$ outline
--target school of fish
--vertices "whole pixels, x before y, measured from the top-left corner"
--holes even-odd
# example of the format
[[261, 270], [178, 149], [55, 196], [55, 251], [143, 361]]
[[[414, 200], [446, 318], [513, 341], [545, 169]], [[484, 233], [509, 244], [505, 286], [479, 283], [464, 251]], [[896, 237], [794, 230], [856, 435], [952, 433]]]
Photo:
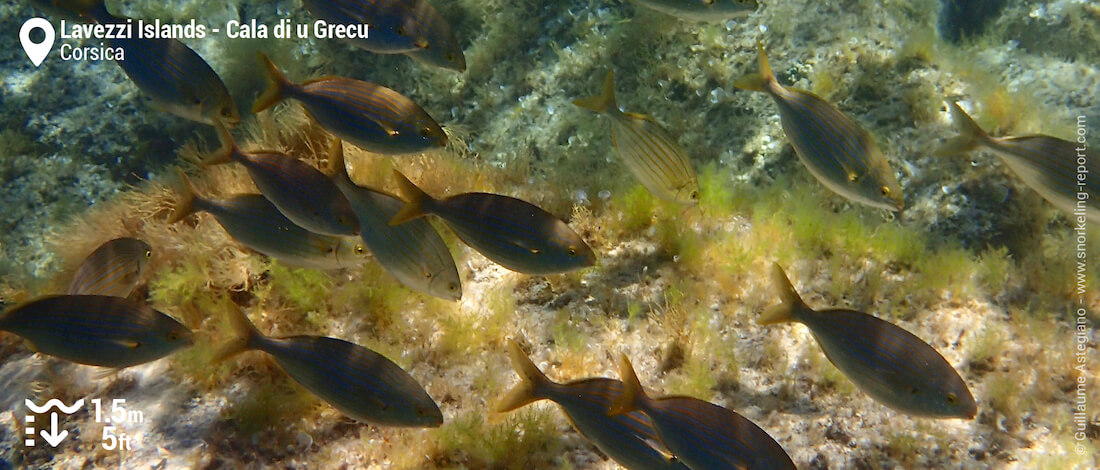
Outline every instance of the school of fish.
[[[204, 161], [203, 166], [236, 163], [244, 167], [260, 192], [214, 199], [197, 194], [187, 174], [179, 172], [179, 197], [167, 222], [176, 223], [205, 211], [241, 246], [289, 265], [335, 271], [375, 261], [407, 289], [451, 301], [462, 299], [462, 282], [454, 257], [428, 218], [437, 218], [464, 243], [510, 271], [536, 276], [566, 273], [598, 264], [598, 254], [561, 218], [523, 200], [505, 195], [472, 191], [433, 197], [396, 169], [391, 176], [402, 194], [392, 194], [354, 182], [345, 167], [343, 141], [387, 157], [418, 154], [448, 146], [447, 132], [427, 111], [398, 91], [378, 84], [342, 77], [318, 77], [295, 84], [261, 51], [258, 63], [271, 85], [251, 107], [257, 113], [286, 100], [295, 100], [332, 138], [326, 171], [278, 150], [239, 149], [230, 131], [241, 119], [224, 83], [197, 53], [176, 40], [129, 39], [115, 43], [135, 59], [117, 63], [138, 89], [168, 113], [214, 126], [222, 146]], [[789, 453], [761, 427], [731, 409], [690, 396], [651, 397], [625, 354], [619, 357], [619, 378], [585, 377], [562, 383], [552, 381], [529, 359], [517, 337], [506, 346], [520, 380], [492, 409], [501, 414], [543, 399], [557, 403], [574, 427], [609, 457], [628, 469], [794, 469]], [[21, 336], [33, 350], [72, 362], [119, 369], [160, 359], [193, 344], [193, 333], [181, 323], [133, 297], [156, 250], [142, 240], [119, 237], [91, 252], [73, 275], [67, 294], [43, 296], [10, 309], [0, 316], [0, 330]], [[932, 346], [899, 326], [869, 314], [850, 310], [813, 310], [802, 301], [783, 269], [775, 265], [771, 274], [780, 301], [760, 315], [759, 324], [800, 323], [808, 328], [828, 359], [868, 397], [898, 412], [917, 417], [974, 419], [979, 406], [963, 378]], [[350, 418], [377, 426], [438, 427], [445, 417], [419, 380], [379, 353], [342, 339], [318, 336], [268, 337], [255, 328], [243, 310], [235, 309], [228, 321], [237, 337], [223, 346], [216, 362], [253, 350], [265, 352], [296, 382]], [[735, 87], [768, 94], [775, 102], [785, 135], [805, 168], [825, 187], [851, 201], [889, 212], [905, 208], [904, 193], [886, 156], [857, 120], [813, 93], [782, 86], [773, 74], [762, 44], [757, 45], [758, 70], [736, 81]], [[990, 137], [956, 102], [947, 104], [961, 134], [946, 141], [938, 154], [957, 154], [981, 148], [994, 152], [1021, 180], [1057, 208], [1071, 213], [1084, 203], [1090, 222], [1100, 221], [1100, 155], [1092, 153], [1086, 178], [1077, 180], [1074, 144], [1050, 136]], [[313, 16], [338, 24], [371, 24], [371, 39], [349, 41], [356, 47], [379, 54], [403, 54], [416, 61], [461, 73], [467, 67], [462, 49], [446, 20], [427, 0], [303, 0], [304, 6]], [[622, 111], [616, 103], [614, 73], [609, 69], [598, 96], [574, 100], [575, 104], [611, 120], [611, 145], [634, 178], [657, 198], [690, 206], [699, 202], [700, 190], [690, 156], [654, 116]], [[692, 21], [723, 21], [752, 13], [758, 6], [755, 0], [637, 0], [646, 7]], [[101, 0], [58, 0], [48, 3], [87, 21], [106, 23], [126, 20], [109, 13]], [[1079, 190], [1092, 196], [1080, 203]]]

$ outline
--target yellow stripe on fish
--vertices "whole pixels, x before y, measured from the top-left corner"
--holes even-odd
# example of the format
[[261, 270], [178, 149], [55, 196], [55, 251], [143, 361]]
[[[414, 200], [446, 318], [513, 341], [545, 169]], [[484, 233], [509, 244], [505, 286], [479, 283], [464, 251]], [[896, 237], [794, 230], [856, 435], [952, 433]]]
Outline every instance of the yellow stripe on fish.
[[762, 45], [758, 42], [759, 73], [740, 78], [735, 84], [737, 88], [768, 93], [779, 107], [783, 130], [803, 164], [820, 182], [833, 191], [853, 201], [873, 207], [896, 211], [905, 207], [902, 191], [888, 162], [871, 137], [857, 122], [832, 105], [810, 92], [782, 87], [773, 75]]
[[623, 162], [648, 191], [661, 199], [682, 204], [697, 204], [700, 197], [696, 175], [690, 161], [674, 138], [649, 116], [621, 111], [615, 101], [613, 70], [606, 75], [600, 96], [573, 101], [578, 106], [607, 116], [612, 120], [614, 144]]
[[74, 275], [68, 293], [72, 295], [98, 295], [127, 297], [138, 284], [152, 256], [152, 248], [146, 242], [133, 238], [120, 238], [106, 242], [86, 257]]
[[262, 51], [259, 56], [271, 85], [254, 103], [253, 112], [259, 112], [287, 98], [298, 100], [321, 126], [338, 137], [371, 152], [393, 155], [415, 154], [446, 146], [447, 136], [438, 123], [419, 106], [403, 95], [389, 88], [368, 82], [340, 77], [323, 77], [297, 84], [290, 82]]
[[995, 153], [1024, 183], [1057, 208], [1071, 214], [1083, 214], [1088, 223], [1100, 224], [1100, 153], [1079, 144], [1045, 135], [991, 137], [956, 103], [951, 102], [951, 111], [955, 124], [960, 129], [960, 135], [948, 140], [936, 153], [941, 154], [963, 153], [981, 146]]

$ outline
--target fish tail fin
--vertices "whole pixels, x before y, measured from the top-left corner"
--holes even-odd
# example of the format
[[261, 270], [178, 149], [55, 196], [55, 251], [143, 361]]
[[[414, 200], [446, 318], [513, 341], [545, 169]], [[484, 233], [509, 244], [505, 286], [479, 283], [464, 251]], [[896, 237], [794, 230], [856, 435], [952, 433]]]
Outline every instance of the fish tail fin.
[[989, 137], [974, 120], [955, 102], [951, 102], [950, 105], [953, 122], [960, 132], [958, 135], [949, 139], [935, 151], [936, 155], [944, 156], [949, 155], [954, 155], [968, 152], [974, 149], [982, 142]]
[[332, 142], [329, 147], [328, 154], [328, 167], [330, 172], [334, 178], [342, 180], [350, 180], [345, 163], [343, 147], [341, 138], [333, 137]]
[[514, 341], [508, 340], [508, 346], [509, 354], [516, 371], [522, 381], [508, 392], [500, 402], [494, 406], [494, 412], [501, 413], [513, 410], [543, 398], [539, 391], [551, 382], [527, 356]]
[[172, 214], [166, 223], [173, 224], [185, 218], [195, 212], [195, 202], [196, 198], [193, 186], [186, 174], [181, 170], [177, 170], [181, 183], [181, 192], [180, 197], [174, 206]]
[[221, 122], [215, 122], [214, 125], [221, 147], [216, 151], [202, 161], [202, 165], [209, 166], [227, 163], [231, 162], [234, 154], [239, 151], [235, 141], [228, 129]]
[[252, 108], [253, 113], [257, 113], [274, 105], [284, 99], [284, 95], [285, 89], [292, 84], [282, 73], [274, 63], [261, 50], [258, 54], [264, 74], [270, 82], [270, 85], [255, 102]]
[[734, 86], [738, 88], [753, 91], [766, 92], [768, 84], [774, 80], [774, 76], [768, 60], [763, 46], [761, 42], [757, 40], [758, 62], [758, 73], [747, 75], [735, 81]]
[[792, 285], [789, 279], [782, 268], [777, 263], [773, 265], [772, 279], [774, 283], [779, 291], [780, 299], [780, 304], [769, 307], [764, 312], [757, 320], [757, 324], [766, 325], [794, 321], [794, 316], [796, 312], [808, 308]]
[[212, 363], [217, 364], [245, 351], [255, 348], [258, 341], [262, 339], [263, 335], [257, 330], [240, 307], [233, 305], [229, 310], [230, 312], [229, 317], [230, 323], [237, 336], [237, 337], [219, 349], [215, 354]]
[[394, 216], [389, 223], [392, 226], [401, 224], [408, 221], [425, 215], [424, 206], [432, 201], [431, 197], [413, 183], [399, 171], [395, 169], [393, 173], [398, 182], [401, 192], [408, 200], [405, 204]]
[[607, 73], [602, 86], [600, 95], [592, 97], [578, 99], [573, 101], [574, 104], [582, 108], [590, 110], [598, 113], [602, 113], [617, 109], [614, 92], [614, 77], [613, 68]]
[[620, 379], [623, 384], [623, 391], [612, 403], [608, 409], [607, 414], [612, 416], [631, 412], [639, 409], [639, 404], [648, 398], [629, 360], [626, 355], [621, 353], [619, 359]]

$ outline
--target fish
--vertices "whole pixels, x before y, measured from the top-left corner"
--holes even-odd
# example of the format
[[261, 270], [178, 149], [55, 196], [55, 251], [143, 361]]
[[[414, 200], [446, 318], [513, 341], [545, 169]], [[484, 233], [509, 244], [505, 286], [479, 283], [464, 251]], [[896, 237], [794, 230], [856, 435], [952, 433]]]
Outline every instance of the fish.
[[297, 225], [314, 233], [329, 235], [348, 236], [359, 235], [359, 225], [349, 201], [326, 174], [304, 161], [275, 151], [265, 150], [245, 153], [239, 149], [228, 131], [224, 127], [216, 126], [222, 148], [203, 161], [203, 165], [216, 165], [235, 161], [244, 165], [261, 193], [278, 208], [280, 212]]
[[405, 203], [393, 195], [355, 184], [348, 175], [344, 160], [342, 142], [335, 138], [329, 152], [330, 172], [336, 185], [348, 199], [360, 223], [360, 238], [382, 267], [401, 283], [410, 289], [450, 301], [459, 301], [462, 295], [461, 282], [457, 268], [446, 244], [427, 220], [419, 219], [392, 227], [389, 222]]
[[1100, 153], [1079, 144], [1045, 135], [991, 137], [956, 103], [952, 102], [950, 106], [953, 119], [960, 132], [958, 136], [950, 139], [935, 152], [941, 156], [968, 152], [980, 147], [993, 152], [1028, 186], [1057, 208], [1070, 214], [1084, 213], [1089, 223], [1100, 224]]
[[315, 16], [333, 24], [369, 24], [369, 38], [349, 38], [344, 40], [355, 47], [377, 53], [388, 54], [403, 53], [420, 62], [461, 72], [466, 69], [465, 56], [448, 23], [427, 0], [366, 0], [360, 1], [338, 0], [303, 0], [304, 6]]
[[231, 324], [239, 337], [226, 345], [217, 353], [214, 362], [218, 363], [245, 351], [256, 350], [265, 352], [296, 382], [350, 418], [378, 426], [433, 428], [442, 425], [443, 418], [438, 406], [419, 383], [399, 366], [377, 352], [341, 339], [319, 336], [268, 337], [259, 332], [239, 308], [233, 308], [230, 315]]
[[407, 200], [405, 205], [389, 222], [393, 226], [430, 214], [440, 217], [462, 241], [495, 262], [512, 271], [534, 275], [562, 273], [594, 265], [597, 257], [580, 236], [563, 221], [534, 205], [516, 198], [490, 193], [465, 193], [437, 200], [425, 193], [396, 169], [394, 174]]
[[897, 212], [904, 208], [904, 195], [888, 162], [868, 132], [854, 120], [832, 105], [810, 92], [781, 86], [773, 75], [762, 44], [757, 42], [759, 73], [743, 77], [734, 83], [737, 88], [768, 93], [778, 105], [783, 129], [803, 164], [821, 183], [834, 192], [850, 200], [873, 207]]
[[260, 52], [259, 57], [271, 86], [254, 102], [253, 111], [257, 113], [289, 98], [298, 100], [318, 123], [330, 133], [367, 151], [389, 155], [408, 155], [446, 147], [447, 135], [435, 120], [417, 104], [396, 91], [373, 83], [341, 77], [323, 77], [296, 84], [290, 82], [267, 56]]
[[816, 311], [807, 306], [795, 290], [782, 268], [777, 264], [773, 266], [772, 278], [779, 291], [781, 303], [768, 308], [758, 319], [758, 323], [764, 325], [788, 322], [798, 322], [808, 327], [829, 360], [855, 384], [872, 398], [899, 412], [920, 417], [973, 419], [977, 412], [976, 403], [966, 384], [956, 371], [936, 350], [916, 336], [889, 322], [861, 312], [840, 309]]
[[35, 351], [80, 364], [120, 369], [157, 360], [193, 343], [193, 334], [188, 328], [172, 318], [142, 303], [115, 296], [91, 295], [55, 295], [36, 299], [12, 308], [0, 318], [0, 331], [6, 331], [24, 338]]
[[778, 443], [760, 427], [741, 415], [728, 409], [696, 398], [681, 396], [650, 398], [644, 390], [626, 354], [621, 354], [619, 362], [623, 391], [607, 410], [608, 414], [614, 416], [641, 410], [649, 417], [661, 441], [677, 459], [693, 470], [718, 470], [741, 469], [746, 470], [797, 469], [790, 457]]
[[463, 51], [446, 20], [437, 11], [428, 0], [404, 0], [410, 4], [410, 13], [412, 17], [418, 18], [421, 24], [420, 30], [428, 33], [428, 40], [425, 47], [412, 51], [407, 52], [404, 54], [418, 62], [458, 72], [465, 72], [467, 65]]
[[175, 223], [198, 211], [210, 213], [233, 239], [251, 249], [291, 266], [322, 270], [333, 270], [352, 267], [362, 264], [370, 257], [365, 245], [355, 237], [335, 236], [317, 234], [300, 227], [284, 216], [275, 205], [259, 194], [238, 195], [224, 200], [207, 199], [197, 196], [187, 176], [181, 172], [179, 176], [183, 187], [181, 196], [177, 202], [168, 223]]
[[[106, 39], [105, 47], [123, 50], [124, 60], [115, 60], [118, 65], [136, 86], [160, 108], [169, 113], [185, 119], [209, 125], [219, 124], [233, 128], [240, 122], [240, 114], [226, 86], [219, 76], [201, 56], [182, 42], [173, 38], [146, 38], [135, 35], [116, 35]], [[68, 11], [84, 19], [104, 24], [119, 24], [128, 22], [127, 18], [115, 16], [108, 12], [102, 0], [52, 0], [52, 4], [55, 8]]]
[[756, 0], [636, 0], [639, 4], [657, 11], [684, 19], [705, 22], [716, 22], [746, 16], [757, 9], [759, 5]]
[[609, 70], [604, 81], [601, 95], [574, 101], [575, 105], [607, 116], [612, 120], [613, 142], [623, 162], [649, 192], [661, 199], [681, 204], [693, 205], [698, 203], [700, 195], [696, 175], [691, 163], [676, 140], [650, 116], [621, 111], [615, 100], [613, 70]]
[[146, 242], [133, 238], [119, 238], [104, 243], [86, 257], [75, 273], [68, 290], [69, 295], [98, 295], [124, 297], [129, 296], [140, 281], [153, 254], [151, 246]]
[[558, 404], [575, 429], [607, 455], [624, 467], [633, 470], [689, 470], [686, 466], [674, 458], [661, 446], [651, 421], [644, 413], [637, 411], [611, 416], [606, 415], [607, 408], [621, 395], [623, 387], [621, 381], [605, 378], [592, 378], [563, 383], [558, 383], [551, 380], [526, 356], [514, 341], [508, 340], [508, 350], [513, 364], [521, 380], [494, 408], [495, 413], [504, 413], [543, 399], [550, 400]]

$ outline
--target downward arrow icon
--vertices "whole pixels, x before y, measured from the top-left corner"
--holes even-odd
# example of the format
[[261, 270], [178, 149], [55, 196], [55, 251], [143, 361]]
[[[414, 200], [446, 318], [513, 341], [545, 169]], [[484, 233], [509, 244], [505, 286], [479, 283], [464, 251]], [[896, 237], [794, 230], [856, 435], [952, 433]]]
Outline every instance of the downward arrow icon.
[[48, 431], [44, 430], [39, 433], [51, 447], [55, 447], [61, 443], [61, 441], [65, 439], [69, 433], [65, 429], [57, 433], [58, 423], [58, 417], [57, 413], [51, 413], [51, 429]]

